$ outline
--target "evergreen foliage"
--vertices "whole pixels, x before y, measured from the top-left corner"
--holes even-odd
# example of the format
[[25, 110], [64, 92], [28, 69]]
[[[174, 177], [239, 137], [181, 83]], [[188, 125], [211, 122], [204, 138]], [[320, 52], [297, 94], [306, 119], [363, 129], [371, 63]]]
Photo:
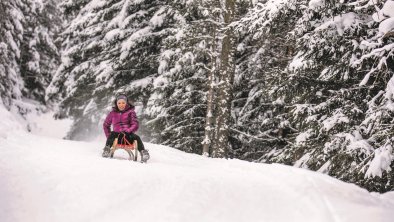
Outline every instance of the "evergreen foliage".
[[[313, 1], [307, 2], [297, 1], [287, 1], [279, 11], [296, 15], [298, 10], [292, 9], [302, 9], [291, 32], [286, 32], [287, 37], [297, 39], [292, 60], [283, 71], [287, 80], [281, 81], [282, 75], [276, 75], [274, 85], [265, 86], [268, 92], [275, 92], [274, 98], [284, 107], [284, 113], [275, 113], [275, 118], [285, 116], [286, 130], [293, 133], [284, 139], [283, 146], [274, 145], [264, 146], [266, 150], [258, 161], [267, 162], [280, 162], [323, 172], [346, 181], [357, 183], [371, 190], [382, 192], [393, 188], [391, 167], [393, 158], [390, 139], [392, 138], [391, 127], [392, 117], [390, 109], [391, 93], [389, 80], [393, 74], [388, 65], [392, 59], [392, 46], [382, 39], [382, 28], [379, 20], [372, 20], [376, 8], [381, 8], [384, 4], [374, 5], [367, 1], [335, 2]], [[278, 22], [287, 16], [271, 17], [258, 26], [265, 31], [267, 23]], [[269, 2], [257, 12], [264, 12], [268, 7]], [[270, 35], [275, 32], [269, 30]], [[283, 124], [276, 124], [279, 128]], [[279, 58], [285, 58], [282, 54]]]
[[269, 1], [262, 3], [258, 3], [234, 25], [238, 34], [239, 42], [237, 46], [236, 61], [237, 66], [235, 74], [233, 109], [234, 124], [232, 130], [232, 138], [233, 150], [231, 156], [252, 161], [266, 161], [268, 156], [272, 155], [275, 150], [285, 147], [291, 136], [296, 130], [290, 126], [287, 117], [287, 110], [283, 95], [278, 93], [278, 89], [289, 80], [284, 72], [295, 51], [295, 37], [290, 34], [298, 18], [302, 12], [299, 8], [302, 3], [295, 1]]
[[47, 92], [47, 100], [60, 99], [61, 110], [58, 117], [73, 116], [76, 120], [67, 138], [84, 139], [93, 132], [101, 133], [101, 122], [107, 109], [111, 107], [115, 93], [123, 92], [127, 94], [134, 100], [145, 106], [151, 93], [153, 80], [158, 76], [159, 57], [164, 46], [165, 39], [173, 34], [176, 21], [182, 19], [174, 8], [166, 1], [139, 1], [117, 0], [108, 1], [92, 0], [78, 11], [81, 6], [79, 1], [67, 3], [67, 13], [78, 15], [71, 22], [63, 34], [63, 52], [62, 62]]
[[61, 27], [61, 18], [56, 7], [57, 1], [53, 0], [43, 2], [32, 0], [5, 0], [0, 2], [0, 22], [1, 26], [0, 31], [0, 92], [2, 100], [6, 107], [18, 107], [19, 112], [23, 114], [27, 112], [30, 108], [20, 100], [26, 98], [40, 102], [41, 104], [45, 103], [45, 90], [49, 84], [53, 74], [53, 70], [58, 66], [59, 60], [59, 53], [55, 40]]
[[193, 1], [187, 4], [177, 6], [184, 19], [179, 21], [177, 31], [174, 36], [166, 39], [165, 49], [161, 55], [161, 59], [159, 70], [160, 77], [155, 80], [153, 93], [148, 104], [148, 114], [151, 119], [148, 123], [153, 133], [154, 141], [162, 143], [179, 149], [188, 152], [201, 153], [201, 144], [204, 134], [204, 128], [206, 108], [207, 76], [209, 71], [212, 70], [212, 60], [214, 56], [212, 51], [214, 40], [211, 34], [214, 26], [206, 26], [207, 23], [212, 25], [213, 21], [211, 16], [215, 9], [207, 7], [210, 1], [202, 2]]

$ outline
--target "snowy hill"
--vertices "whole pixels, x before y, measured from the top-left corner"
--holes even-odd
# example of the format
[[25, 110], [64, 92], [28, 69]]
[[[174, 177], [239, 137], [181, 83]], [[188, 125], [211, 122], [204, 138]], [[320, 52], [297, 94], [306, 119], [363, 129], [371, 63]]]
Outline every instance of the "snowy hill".
[[[325, 175], [301, 169], [275, 164], [270, 165], [253, 163], [237, 160], [213, 159], [185, 153], [173, 148], [146, 143], [152, 157], [148, 164], [127, 161], [127, 153], [116, 153], [115, 159], [105, 159], [100, 156], [104, 141], [90, 142], [69, 141], [27, 133], [19, 129], [8, 131], [1, 127], [0, 147], [0, 222], [37, 221], [42, 222], [49, 221], [97, 221], [166, 221], [171, 222], [180, 221], [273, 221], [278, 222], [298, 221], [323, 222], [327, 221], [372, 222], [394, 222], [394, 191], [384, 194], [370, 193], [354, 185], [345, 183]], [[56, 128], [56, 123], [47, 127]], [[12, 125], [8, 117], [4, 120]]]

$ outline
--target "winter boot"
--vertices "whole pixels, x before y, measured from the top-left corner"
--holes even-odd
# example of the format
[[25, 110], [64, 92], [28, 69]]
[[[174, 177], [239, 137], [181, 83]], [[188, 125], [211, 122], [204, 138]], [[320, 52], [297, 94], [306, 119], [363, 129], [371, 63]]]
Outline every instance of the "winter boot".
[[140, 151], [141, 153], [141, 162], [145, 163], [149, 160], [150, 156], [148, 150], [145, 149]]
[[107, 158], [110, 156], [110, 147], [109, 146], [105, 146], [103, 150], [102, 157]]

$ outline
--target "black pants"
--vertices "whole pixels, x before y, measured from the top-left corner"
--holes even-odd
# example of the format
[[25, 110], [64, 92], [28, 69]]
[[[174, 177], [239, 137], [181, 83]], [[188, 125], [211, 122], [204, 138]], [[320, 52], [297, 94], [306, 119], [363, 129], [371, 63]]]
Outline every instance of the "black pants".
[[[115, 139], [118, 138], [118, 143], [122, 144], [124, 143], [122, 140], [124, 135], [123, 134], [123, 133], [114, 132], [111, 132], [110, 136], [108, 137], [106, 142], [106, 146], [112, 146]], [[137, 135], [133, 133], [124, 133], [125, 134], [127, 140], [131, 143], [135, 140], [137, 141], [138, 149], [140, 151], [144, 150], [145, 149], [142, 141], [140, 137]]]

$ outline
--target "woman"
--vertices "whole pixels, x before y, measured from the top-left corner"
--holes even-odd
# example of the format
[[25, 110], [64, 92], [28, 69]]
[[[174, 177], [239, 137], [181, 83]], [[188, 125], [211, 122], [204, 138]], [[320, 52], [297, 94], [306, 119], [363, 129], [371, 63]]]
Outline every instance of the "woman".
[[[138, 130], [138, 122], [136, 114], [134, 110], [134, 106], [130, 104], [128, 99], [126, 95], [122, 94], [115, 99], [114, 104], [113, 110], [108, 114], [103, 124], [104, 132], [107, 138], [106, 144], [102, 156], [105, 157], [109, 157], [110, 153], [110, 149], [115, 139], [119, 137], [120, 138], [123, 136], [119, 134], [125, 133], [127, 140], [132, 141], [136, 140], [138, 145], [138, 149], [141, 153], [142, 162], [146, 162], [150, 158], [148, 151], [144, 147], [142, 141], [139, 136], [134, 133]], [[111, 125], [113, 125], [113, 130], [111, 133]]]

